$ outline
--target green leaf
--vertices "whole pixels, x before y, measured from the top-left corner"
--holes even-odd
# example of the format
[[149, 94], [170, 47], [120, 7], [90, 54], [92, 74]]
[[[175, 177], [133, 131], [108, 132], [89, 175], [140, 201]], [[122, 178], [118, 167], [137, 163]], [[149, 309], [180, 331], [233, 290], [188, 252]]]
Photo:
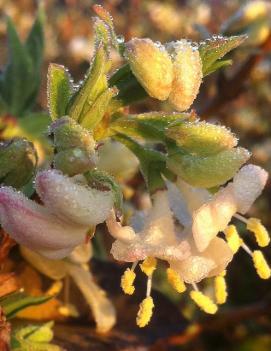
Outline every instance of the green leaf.
[[105, 50], [101, 43], [96, 52], [93, 62], [87, 75], [79, 90], [76, 93], [71, 100], [71, 104], [67, 107], [67, 114], [72, 118], [77, 121], [82, 121], [91, 108], [98, 97], [106, 90], [107, 86], [107, 82], [106, 73], [108, 68]]
[[122, 212], [123, 202], [123, 197], [121, 189], [119, 185], [112, 176], [107, 173], [103, 171], [97, 170], [94, 170], [87, 172], [84, 174], [89, 186], [97, 188], [104, 188], [113, 192], [114, 198], [114, 202], [115, 206], [118, 211]]
[[207, 156], [207, 157], [189, 154], [185, 153], [183, 149], [180, 148], [178, 152], [170, 152], [167, 159], [167, 165], [169, 169], [188, 183], [193, 186], [203, 188], [210, 188], [221, 185], [231, 179], [239, 169], [248, 159], [250, 155], [246, 149], [240, 148], [235, 148], [222, 151], [214, 155]]
[[122, 143], [131, 150], [140, 161], [140, 167], [142, 174], [151, 194], [158, 190], [165, 188], [165, 184], [161, 174], [167, 173], [166, 166], [166, 159], [164, 154], [141, 145], [129, 137], [123, 134], [116, 134], [113, 138], [118, 141]]
[[219, 60], [229, 52], [243, 43], [243, 42], [247, 37], [245, 34], [240, 36], [230, 36], [232, 37], [215, 36], [204, 41], [199, 43], [199, 51], [202, 62], [203, 77], [207, 75], [215, 70], [215, 67], [219, 68], [222, 66], [212, 66]]
[[65, 67], [57, 64], [50, 64], [48, 71], [47, 90], [48, 102], [48, 106], [51, 118], [53, 120], [57, 119], [65, 115], [66, 110], [73, 91], [72, 81], [71, 77], [69, 73]]
[[112, 99], [117, 93], [117, 89], [115, 88], [109, 88], [100, 95], [96, 100], [89, 111], [85, 114], [83, 119], [80, 122], [83, 127], [89, 130], [93, 130], [99, 123], [103, 118], [108, 109], [110, 102]]
[[28, 351], [32, 350], [39, 351], [60, 351], [61, 349], [59, 346], [51, 344], [53, 337], [53, 333], [52, 329], [54, 325], [53, 321], [48, 323], [40, 325], [29, 325], [25, 326], [13, 331], [11, 339], [11, 346], [12, 350], [19, 351]]
[[166, 132], [166, 135], [176, 141], [178, 145], [182, 147], [182, 149], [189, 153], [198, 155], [203, 156], [207, 156], [219, 153], [221, 151], [232, 148], [237, 145], [238, 140], [236, 138], [231, 132], [230, 130], [222, 126], [217, 125], [204, 122], [206, 121], [197, 121], [193, 122], [184, 122], [176, 124], [169, 126]]
[[95, 5], [94, 4], [93, 9], [98, 16], [100, 20], [104, 22], [104, 27], [105, 25], [108, 29], [110, 34], [110, 40], [115, 49], [121, 52], [121, 45], [119, 45], [123, 42], [123, 38], [118, 38], [115, 32], [113, 21], [113, 19], [109, 12], [104, 8], [100, 5]]
[[8, 62], [3, 72], [0, 77], [0, 93], [7, 106], [8, 112], [13, 115], [19, 117], [26, 111], [33, 107], [39, 90], [44, 41], [43, 36], [43, 17], [41, 9], [24, 45], [22, 43], [11, 19], [7, 19], [8, 52]]
[[25, 43], [25, 47], [31, 59], [32, 63], [32, 80], [30, 77], [28, 84], [31, 88], [32, 92], [29, 93], [29, 97], [26, 101], [24, 108], [26, 110], [32, 107], [35, 103], [36, 98], [38, 94], [40, 85], [41, 77], [41, 69], [43, 60], [44, 42], [44, 33], [43, 29], [44, 21], [44, 11], [40, 5], [36, 19], [29, 34]]
[[172, 123], [178, 121], [182, 122], [187, 119], [192, 115], [188, 113], [177, 113], [152, 112], [148, 113], [134, 115], [130, 115], [116, 119], [115, 121], [111, 123], [110, 128], [115, 132], [121, 133], [137, 138], [145, 140], [152, 141], [160, 142], [165, 141], [166, 137], [165, 132], [168, 126]]
[[126, 106], [144, 99], [148, 97], [147, 93], [142, 86], [141, 86], [132, 72], [128, 64], [123, 66], [115, 72], [109, 80], [109, 86], [116, 86], [119, 92], [117, 98], [113, 99], [110, 105], [110, 109], [112, 112], [116, 111], [120, 108]]
[[222, 59], [217, 61], [213, 64], [212, 64], [210, 68], [205, 72], [205, 76], [206, 76], [220, 69], [221, 68], [227, 67], [231, 65], [233, 61], [229, 59], [230, 60], [222, 60]]
[[12, 318], [20, 311], [25, 308], [29, 306], [42, 304], [43, 303], [51, 299], [53, 297], [51, 296], [30, 296], [26, 294], [23, 292], [16, 292], [0, 299], [0, 304], [3, 309], [5, 314], [8, 319]]
[[30, 139], [39, 139], [47, 137], [48, 129], [49, 126], [51, 121], [49, 116], [47, 113], [43, 112], [37, 112], [33, 113], [30, 113], [24, 116], [18, 121], [19, 127], [23, 130], [24, 134], [26, 134], [32, 138]]
[[7, 30], [8, 52], [8, 62], [1, 77], [1, 94], [4, 100], [8, 106], [10, 113], [16, 116], [20, 115], [23, 109], [25, 102], [29, 95], [29, 88], [27, 83], [30, 83], [28, 78], [31, 74], [33, 68], [31, 59], [26, 49], [21, 42], [18, 35], [13, 23], [11, 19], [7, 18]]

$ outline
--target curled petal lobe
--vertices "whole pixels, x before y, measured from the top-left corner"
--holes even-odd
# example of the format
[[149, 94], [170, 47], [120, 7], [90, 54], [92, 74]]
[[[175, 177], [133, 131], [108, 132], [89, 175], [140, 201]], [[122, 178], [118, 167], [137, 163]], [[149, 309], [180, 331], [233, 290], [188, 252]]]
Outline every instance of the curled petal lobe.
[[214, 238], [210, 243], [210, 244], [206, 250], [202, 252], [198, 252], [196, 249], [192, 250], [192, 255], [185, 259], [177, 262], [177, 261], [170, 262], [170, 266], [174, 271], [178, 272], [180, 276], [185, 282], [190, 283], [196, 283], [207, 277], [214, 276], [220, 274], [226, 267], [231, 260], [233, 256], [232, 252], [224, 240], [219, 238]]
[[211, 241], [211, 240], [215, 238], [219, 231], [222, 231], [226, 228], [232, 217], [237, 211], [236, 201], [233, 192], [233, 185], [229, 183], [225, 188], [221, 190], [215, 195], [211, 201], [202, 206], [194, 213], [193, 218], [193, 223], [192, 227], [193, 235], [195, 242], [196, 246], [199, 251], [203, 251], [207, 248]]
[[47, 207], [59, 217], [71, 222], [86, 226], [94, 226], [104, 221], [108, 216], [110, 211], [113, 206], [113, 197], [111, 191], [102, 191], [90, 188], [82, 184], [78, 184], [75, 180], [64, 175], [54, 170], [49, 170], [38, 173], [36, 180], [36, 189], [41, 199]]
[[245, 214], [249, 209], [258, 196], [260, 195], [266, 183], [268, 177], [268, 173], [265, 170], [258, 166], [252, 165], [246, 165], [240, 169], [240, 170], [235, 176], [233, 180], [233, 186], [234, 194], [237, 204], [238, 208], [238, 212]]
[[34, 202], [28, 199], [21, 193], [15, 191], [11, 188], [3, 186], [0, 190], [0, 221], [2, 226], [10, 235], [14, 239], [19, 243], [49, 258], [56, 259], [64, 257], [71, 252], [73, 248], [83, 241], [87, 232], [87, 228], [82, 226], [75, 226], [58, 218], [52, 214], [45, 208]]

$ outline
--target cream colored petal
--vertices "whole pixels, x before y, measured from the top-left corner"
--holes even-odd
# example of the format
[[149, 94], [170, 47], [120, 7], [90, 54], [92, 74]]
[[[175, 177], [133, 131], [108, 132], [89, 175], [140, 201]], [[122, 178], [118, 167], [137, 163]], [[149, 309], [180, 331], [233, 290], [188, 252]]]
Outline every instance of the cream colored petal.
[[142, 235], [149, 244], [158, 246], [163, 245], [171, 245], [176, 244], [176, 240], [175, 227], [174, 223], [173, 214], [169, 206], [169, 202], [168, 195], [167, 191], [159, 191], [153, 195], [153, 205], [147, 216]]
[[249, 209], [258, 196], [260, 195], [266, 183], [268, 177], [268, 173], [265, 170], [258, 166], [252, 165], [246, 165], [240, 169], [240, 170], [235, 176], [233, 180], [233, 186], [234, 194], [237, 204], [238, 208], [238, 212], [245, 214]]
[[57, 216], [63, 218], [68, 221], [81, 225], [90, 226], [94, 226], [100, 223], [104, 222], [113, 206], [113, 197], [111, 191], [101, 191], [76, 183], [74, 179], [66, 176], [55, 170], [49, 170], [38, 173], [35, 182], [35, 187], [41, 199], [47, 208]]
[[229, 246], [228, 245], [223, 239], [219, 238], [214, 238], [211, 242], [207, 249], [203, 252], [203, 255], [208, 258], [210, 258], [214, 261], [216, 266], [213, 270], [209, 272], [209, 277], [216, 276], [225, 270], [225, 269], [232, 259], [233, 257], [233, 253]]
[[92, 246], [91, 242], [86, 242], [88, 243], [83, 243], [74, 248], [74, 249], [71, 253], [68, 258], [71, 262], [78, 264], [86, 263], [91, 259], [92, 255]]
[[109, 232], [114, 238], [124, 242], [130, 242], [136, 238], [136, 234], [132, 227], [128, 226], [122, 226], [121, 223], [116, 220], [116, 217], [114, 212], [112, 209], [109, 216], [106, 221], [106, 224]]
[[193, 221], [192, 230], [195, 242], [197, 249], [201, 252], [205, 250], [208, 246], [212, 239], [217, 235], [219, 231], [223, 231], [226, 227], [234, 214], [236, 213], [237, 209], [236, 201], [233, 192], [233, 184], [228, 184], [225, 188], [221, 190], [213, 197], [211, 201], [200, 207], [193, 215]]
[[70, 263], [66, 263], [69, 274], [73, 279], [80, 291], [81, 291], [90, 307], [95, 319], [96, 323], [96, 328], [99, 333], [106, 333], [113, 327], [116, 322], [116, 312], [114, 307], [110, 300], [106, 297], [106, 292], [98, 286], [95, 282], [91, 272], [85, 270], [79, 266]]
[[35, 268], [40, 272], [50, 278], [55, 280], [59, 280], [64, 278], [66, 276], [67, 272], [67, 268], [65, 262], [61, 260], [51, 260], [42, 256], [35, 252], [23, 246], [20, 246], [20, 250], [22, 255], [25, 259], [27, 261]]
[[231, 260], [233, 256], [232, 252], [224, 240], [219, 238], [214, 238], [210, 243], [207, 249], [201, 253], [194, 248], [191, 256], [184, 260], [178, 261], [174, 261], [170, 262], [170, 267], [180, 274], [180, 276], [185, 282], [190, 283], [196, 283], [207, 277], [209, 277], [217, 275], [223, 271]]
[[193, 255], [184, 260], [180, 261], [174, 261], [170, 262], [170, 267], [177, 272], [178, 272], [182, 280], [183, 280], [187, 283], [196, 283], [208, 276], [209, 272], [215, 268], [215, 264], [213, 260], [205, 257], [200, 255]]

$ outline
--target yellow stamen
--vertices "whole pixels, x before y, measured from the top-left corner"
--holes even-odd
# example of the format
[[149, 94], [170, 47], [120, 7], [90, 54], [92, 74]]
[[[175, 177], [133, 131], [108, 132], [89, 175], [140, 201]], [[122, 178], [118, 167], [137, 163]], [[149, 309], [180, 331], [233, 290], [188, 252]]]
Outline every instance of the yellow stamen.
[[46, 295], [54, 296], [55, 295], [59, 294], [63, 287], [63, 282], [60, 280], [56, 281], [49, 287], [50, 288], [46, 291]]
[[256, 240], [259, 246], [262, 247], [268, 246], [268, 245], [270, 242], [270, 238], [269, 234], [266, 229], [262, 224], [260, 220], [256, 218], [249, 218], [247, 222], [247, 229], [252, 232], [254, 233]]
[[129, 268], [127, 268], [121, 278], [121, 287], [125, 294], [131, 295], [134, 293], [135, 289], [134, 285], [133, 284], [136, 277], [136, 275], [133, 270], [132, 270]]
[[217, 304], [223, 304], [226, 302], [227, 298], [227, 287], [225, 277], [226, 272], [224, 270], [220, 275], [215, 278], [215, 295]]
[[62, 315], [66, 317], [79, 317], [79, 313], [75, 306], [71, 304], [67, 304], [63, 306], [61, 306], [58, 308], [58, 312]]
[[196, 290], [194, 290], [190, 292], [190, 296], [193, 301], [205, 312], [209, 314], [215, 314], [217, 311], [217, 306], [209, 297], [205, 295], [201, 292]]
[[179, 293], [181, 293], [185, 291], [186, 289], [186, 287], [184, 283], [177, 272], [174, 270], [170, 268], [168, 268], [167, 271], [167, 278], [172, 287]]
[[137, 325], [141, 328], [146, 326], [149, 323], [152, 316], [153, 312], [154, 305], [153, 300], [151, 296], [148, 296], [141, 302], [137, 316], [136, 321]]
[[143, 273], [145, 273], [148, 277], [151, 276], [156, 268], [157, 264], [157, 260], [153, 257], [147, 257], [140, 266], [141, 269]]
[[252, 256], [255, 268], [256, 268], [257, 273], [261, 279], [269, 279], [271, 275], [271, 271], [269, 266], [262, 252], [258, 250], [255, 250]]
[[227, 242], [231, 250], [235, 253], [238, 251], [243, 242], [243, 241], [240, 237], [236, 228], [234, 225], [229, 225], [224, 231], [224, 232], [226, 236]]

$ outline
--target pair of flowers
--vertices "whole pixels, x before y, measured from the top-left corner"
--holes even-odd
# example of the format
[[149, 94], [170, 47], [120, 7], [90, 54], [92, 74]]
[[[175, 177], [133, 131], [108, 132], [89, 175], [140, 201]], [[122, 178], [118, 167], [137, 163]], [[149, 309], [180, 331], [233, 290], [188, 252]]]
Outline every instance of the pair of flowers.
[[[267, 173], [258, 166], [246, 165], [234, 176], [233, 180], [212, 196], [207, 190], [193, 187], [180, 179], [174, 184], [167, 181], [167, 189], [158, 191], [153, 196], [153, 205], [145, 216], [134, 216], [132, 226], [123, 226], [116, 219], [113, 207], [113, 194], [109, 191], [103, 191], [91, 188], [86, 183], [83, 177], [68, 177], [55, 170], [42, 171], [36, 175], [35, 188], [44, 205], [40, 205], [9, 187], [0, 187], [0, 220], [3, 227], [18, 243], [50, 259], [60, 259], [66, 257], [77, 246], [85, 241], [90, 229], [93, 231], [96, 225], [106, 221], [110, 234], [116, 239], [110, 251], [116, 260], [133, 263], [132, 268], [125, 271], [121, 284], [124, 292], [130, 294], [134, 293], [135, 268], [139, 261], [144, 261], [140, 264], [141, 270], [148, 276], [146, 297], [141, 304], [137, 320], [138, 326], [143, 327], [149, 322], [154, 305], [151, 296], [152, 278], [158, 259], [168, 262], [169, 266], [167, 272], [169, 281], [178, 292], [186, 291], [185, 283], [191, 284], [193, 288], [189, 296], [207, 313], [215, 313], [218, 307], [211, 299], [200, 292], [196, 284], [206, 277], [216, 277], [217, 303], [225, 302], [227, 293], [224, 278], [224, 271], [236, 251], [242, 246], [252, 257], [256, 270], [261, 278], [266, 279], [270, 277], [270, 270], [260, 250], [252, 251], [242, 241], [233, 225], [228, 226], [233, 216], [247, 223], [247, 228], [255, 234], [259, 246], [268, 246], [269, 236], [265, 229], [257, 219], [246, 220], [242, 215], [246, 213], [261, 192], [267, 180]], [[224, 232], [226, 240], [217, 236], [219, 232]]]
[[[217, 306], [210, 298], [198, 290], [197, 283], [207, 277], [215, 277], [215, 288], [216, 302], [220, 304], [225, 302], [227, 295], [225, 279], [225, 269], [232, 259], [235, 252], [242, 246], [251, 256], [259, 276], [264, 279], [268, 279], [271, 273], [270, 269], [261, 251], [257, 250], [253, 252], [242, 241], [233, 225], [228, 226], [233, 216], [240, 219], [247, 224], [247, 229], [254, 233], [259, 246], [267, 246], [270, 240], [267, 232], [258, 219], [252, 218], [248, 220], [241, 216], [247, 212], [255, 200], [260, 194], [267, 180], [267, 173], [258, 166], [247, 165], [240, 169], [231, 182], [212, 196], [207, 190], [193, 187], [178, 178], [177, 184], [167, 183], [167, 190], [162, 190], [153, 195], [153, 205], [143, 221], [141, 217], [134, 219], [134, 226], [122, 226], [117, 222], [113, 212], [106, 222], [110, 233], [117, 239], [112, 246], [111, 252], [115, 259], [133, 263], [132, 268], [125, 271], [121, 284], [125, 293], [130, 294], [134, 293], [135, 267], [139, 261], [143, 261], [139, 268], [148, 276], [146, 297], [141, 304], [138, 315], [137, 324], [141, 327], [145, 326], [150, 320], [154, 305], [150, 294], [152, 277], [158, 259], [167, 261], [169, 265], [167, 272], [169, 282], [179, 292], [184, 292], [186, 288], [185, 283], [192, 284], [190, 295], [197, 305], [207, 313], [214, 314], [217, 310]], [[219, 232], [224, 232], [224, 238], [217, 236]], [[177, 219], [177, 225], [173, 219]]]

